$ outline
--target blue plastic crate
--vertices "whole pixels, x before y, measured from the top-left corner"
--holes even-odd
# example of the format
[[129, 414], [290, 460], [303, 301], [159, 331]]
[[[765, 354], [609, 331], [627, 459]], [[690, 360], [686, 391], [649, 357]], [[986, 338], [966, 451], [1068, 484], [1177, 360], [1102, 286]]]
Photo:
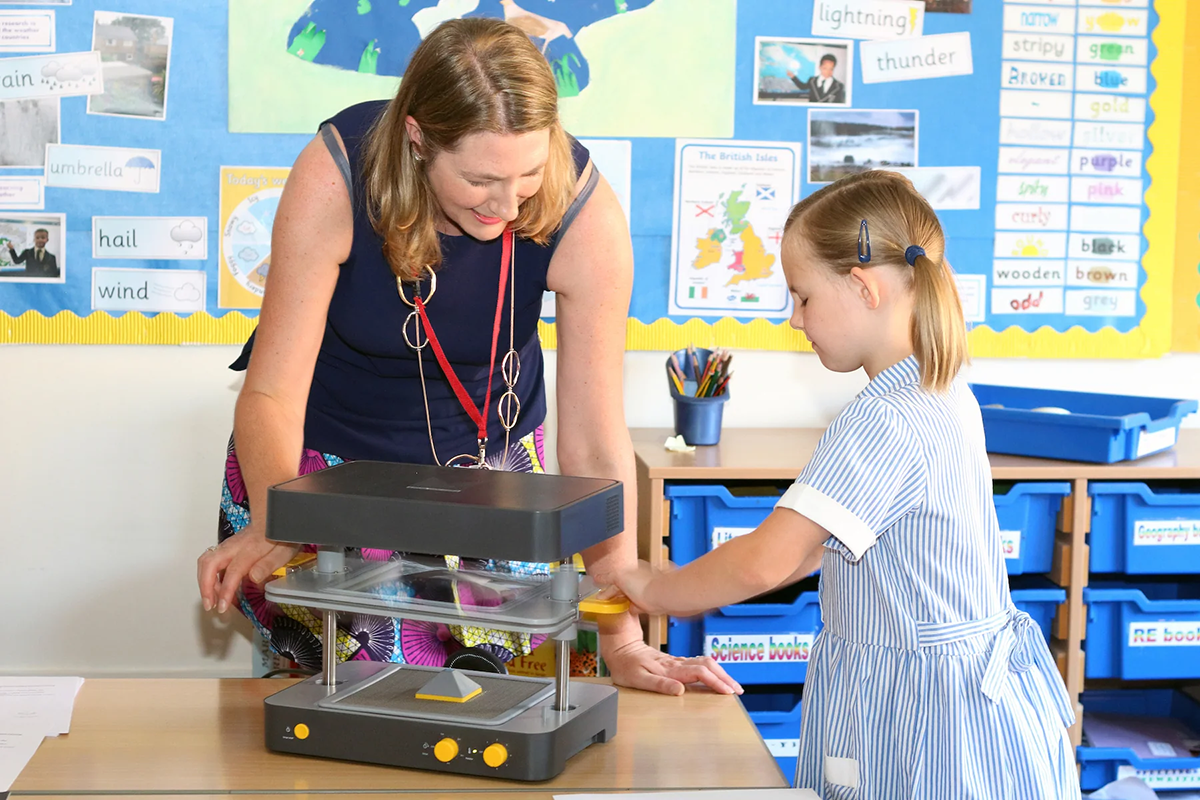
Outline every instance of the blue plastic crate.
[[[1086, 462], [1109, 463], [1139, 458], [1168, 449], [1176, 444], [1181, 418], [1196, 411], [1199, 404], [1194, 400], [1168, 399], [972, 384], [972, 389], [981, 407], [988, 452]], [[1042, 408], [1066, 409], [1068, 414], [1034, 411]]]
[[739, 698], [766, 745], [774, 757], [789, 785], [794, 786], [799, 744], [799, 738], [802, 704], [802, 687], [784, 686], [773, 687], [747, 687], [745, 692]]
[[[1034, 483], [1016, 483], [1002, 493], [994, 493], [993, 498], [1005, 554], [1007, 571], [1011, 575], [1049, 572], [1052, 566], [1054, 540], [1058, 513], [1064, 497], [1069, 496], [1072, 490], [1071, 484], [1066, 482]], [[1004, 489], [1008, 484], [996, 483], [996, 491]]]
[[671, 503], [669, 539], [670, 560], [679, 565], [689, 563], [712, 549], [715, 545], [753, 530], [767, 518], [782, 495], [782, 491], [774, 487], [742, 487], [737, 495], [724, 485], [668, 485], [663, 492]]
[[1143, 482], [1089, 483], [1089, 495], [1092, 499], [1091, 532], [1089, 538], [1091, 572], [1120, 572], [1134, 574], [1200, 574], [1200, 481], [1191, 487], [1164, 484], [1151, 487]]
[[[1200, 757], [1141, 758], [1130, 748], [1103, 748], [1084, 745], [1077, 748], [1077, 759], [1081, 764], [1080, 783], [1083, 791], [1093, 791], [1109, 783], [1128, 776], [1138, 777], [1156, 790], [1200, 789]], [[1200, 736], [1200, 705], [1182, 693], [1168, 689], [1091, 691], [1082, 693], [1080, 699], [1084, 708], [1086, 736], [1086, 717], [1088, 712], [1178, 719]]]
[[1015, 606], [1020, 610], [1027, 612], [1040, 628], [1047, 642], [1050, 640], [1052, 624], [1058, 607], [1067, 600], [1066, 590], [1039, 576], [1020, 576], [1010, 579], [1010, 592]]
[[671, 618], [666, 649], [670, 654], [683, 657], [705, 655], [713, 657], [736, 680], [743, 685], [801, 683], [805, 680], [811, 646], [821, 626], [818, 586], [819, 577], [812, 576], [790, 586], [746, 603], [723, 607], [701, 618], [683, 620]]
[[1083, 592], [1083, 601], [1087, 608], [1087, 626], [1085, 638], [1085, 678], [1153, 679], [1200, 678], [1200, 583], [1093, 581]]

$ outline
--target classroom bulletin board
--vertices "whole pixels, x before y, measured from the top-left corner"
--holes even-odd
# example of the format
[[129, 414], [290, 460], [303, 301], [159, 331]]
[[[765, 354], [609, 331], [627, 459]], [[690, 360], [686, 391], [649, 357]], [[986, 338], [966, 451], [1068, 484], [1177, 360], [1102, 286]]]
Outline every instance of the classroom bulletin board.
[[[789, 207], [827, 182], [863, 169], [894, 169], [907, 174], [940, 214], [977, 356], [1152, 357], [1174, 350], [1200, 350], [1200, 152], [1180, 145], [1200, 120], [1183, 98], [1200, 87], [1200, 13], [1183, 0], [562, 0], [439, 2], [432, 0], [286, 0], [164, 4], [143, 0], [0, 0], [0, 343], [242, 343], [253, 329], [270, 269], [271, 225], [290, 165], [323, 120], [349, 104], [393, 95], [410, 50], [445, 17], [461, 13], [505, 17], [529, 30], [556, 73], [563, 124], [586, 144], [625, 208], [634, 245], [635, 281], [626, 342], [630, 349], [671, 350], [687, 344], [804, 351], [808, 344], [785, 324], [791, 309], [779, 262], [779, 237]], [[548, 297], [540, 330], [546, 347], [555, 346], [553, 297]]]

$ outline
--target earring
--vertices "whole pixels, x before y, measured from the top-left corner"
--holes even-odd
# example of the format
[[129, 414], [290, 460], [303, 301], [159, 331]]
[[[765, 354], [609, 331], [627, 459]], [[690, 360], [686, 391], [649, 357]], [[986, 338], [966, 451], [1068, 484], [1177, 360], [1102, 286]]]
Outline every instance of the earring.
[[424, 161], [423, 157], [419, 153], [414, 150], [413, 152], [413, 156], [416, 162], [422, 162]]

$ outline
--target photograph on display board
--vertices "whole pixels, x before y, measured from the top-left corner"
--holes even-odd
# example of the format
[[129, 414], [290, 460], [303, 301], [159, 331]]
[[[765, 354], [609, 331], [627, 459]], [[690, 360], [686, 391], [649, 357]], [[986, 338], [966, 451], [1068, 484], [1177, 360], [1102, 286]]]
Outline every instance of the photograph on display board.
[[56, 97], [19, 100], [0, 101], [0, 168], [43, 168], [45, 163], [46, 145], [60, 143], [60, 99]]
[[968, 14], [972, 12], [972, 0], [925, 0], [925, 11], [928, 13], [943, 13]]
[[61, 283], [65, 281], [65, 251], [63, 247], [65, 226], [65, 214], [36, 214], [32, 215], [10, 215], [0, 216], [0, 281], [46, 283]]
[[166, 120], [168, 73], [173, 27], [173, 18], [96, 11], [94, 15], [93, 49], [100, 53], [105, 91], [101, 94], [88, 96], [88, 114], [110, 115], [157, 120]]
[[809, 183], [829, 183], [846, 176], [873, 169], [917, 167], [918, 137], [918, 112], [914, 110], [893, 110], [875, 109], [853, 110], [809, 109]]
[[761, 104], [847, 106], [851, 105], [851, 92], [853, 69], [852, 41], [756, 37], [755, 43], [755, 86], [754, 103]]

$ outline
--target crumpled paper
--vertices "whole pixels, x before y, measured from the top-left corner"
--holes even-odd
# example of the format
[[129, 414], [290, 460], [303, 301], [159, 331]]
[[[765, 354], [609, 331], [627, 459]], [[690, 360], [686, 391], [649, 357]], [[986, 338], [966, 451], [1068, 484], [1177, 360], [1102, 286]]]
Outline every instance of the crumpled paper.
[[1143, 781], [1136, 777], [1127, 777], [1111, 783], [1086, 796], [1089, 800], [1155, 800], [1160, 796]]
[[687, 445], [682, 435], [675, 435], [667, 439], [664, 446], [668, 450], [673, 452], [684, 453], [694, 452], [696, 446]]

